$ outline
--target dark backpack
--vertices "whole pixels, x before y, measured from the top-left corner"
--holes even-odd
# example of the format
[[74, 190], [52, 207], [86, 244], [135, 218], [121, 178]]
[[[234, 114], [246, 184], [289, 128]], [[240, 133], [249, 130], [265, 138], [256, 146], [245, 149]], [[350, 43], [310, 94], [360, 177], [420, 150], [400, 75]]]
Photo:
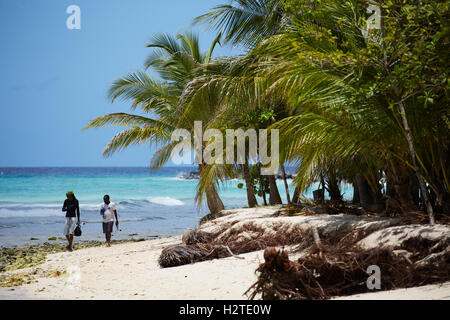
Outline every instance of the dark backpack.
[[78, 224], [75, 229], [74, 232], [74, 236], [77, 236], [78, 237], [82, 235], [82, 231], [80, 225]]

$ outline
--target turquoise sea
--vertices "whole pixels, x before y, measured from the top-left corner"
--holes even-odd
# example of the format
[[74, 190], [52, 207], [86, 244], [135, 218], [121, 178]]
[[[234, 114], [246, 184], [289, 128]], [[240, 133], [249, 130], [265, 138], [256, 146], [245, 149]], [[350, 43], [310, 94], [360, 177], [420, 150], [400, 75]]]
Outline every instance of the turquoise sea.
[[[61, 211], [66, 191], [73, 190], [80, 203], [81, 219], [85, 224], [82, 228], [83, 233], [79, 240], [99, 240], [103, 239], [99, 209], [104, 194], [109, 194], [112, 201], [117, 204], [121, 231], [114, 230], [113, 239], [130, 238], [130, 233], [136, 238], [148, 238], [152, 236], [168, 236], [182, 233], [187, 228], [191, 228], [197, 225], [201, 217], [208, 213], [206, 206], [198, 208], [194, 202], [197, 180], [181, 179], [181, 174], [195, 171], [195, 167], [167, 167], [151, 173], [148, 168], [140, 167], [90, 168], [86, 167], [74, 168], [59, 168], [0, 168], [0, 245], [7, 246], [30, 244], [47, 241], [48, 237], [63, 237], [65, 213]], [[220, 195], [227, 209], [246, 206], [246, 192], [237, 188], [238, 180], [230, 180], [220, 190]], [[352, 193], [349, 186], [342, 189], [345, 198], [350, 198]], [[284, 202], [285, 200], [284, 186], [282, 180], [277, 181]], [[310, 190], [305, 196], [312, 198]], [[263, 199], [258, 198], [260, 205]], [[31, 238], [39, 239], [31, 242]]]

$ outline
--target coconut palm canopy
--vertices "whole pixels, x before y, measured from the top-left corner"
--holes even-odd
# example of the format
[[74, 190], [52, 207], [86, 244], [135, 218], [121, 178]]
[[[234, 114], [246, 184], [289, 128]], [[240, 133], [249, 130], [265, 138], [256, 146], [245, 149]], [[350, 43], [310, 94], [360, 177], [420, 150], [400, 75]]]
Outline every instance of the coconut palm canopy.
[[[296, 171], [294, 198], [287, 197], [289, 202], [297, 203], [299, 195], [318, 181], [334, 202], [341, 202], [340, 182], [346, 181], [354, 185], [354, 202], [374, 211], [394, 209], [404, 214], [419, 209], [427, 211], [430, 223], [434, 223], [435, 214], [448, 214], [450, 210], [450, 177], [448, 75], [448, 27], [449, 3], [445, 1], [422, 1], [420, 5], [411, 0], [372, 1], [358, 0], [347, 1], [331, 0], [314, 1], [296, 0], [236, 0], [212, 9], [193, 20], [217, 31], [217, 38], [206, 53], [201, 53], [196, 35], [187, 33], [176, 37], [157, 35], [147, 46], [154, 49], [144, 65], [157, 71], [161, 80], [152, 79], [145, 71], [130, 74], [114, 82], [110, 90], [110, 98], [131, 100], [133, 109], [138, 108], [150, 117], [121, 113], [102, 116], [91, 121], [87, 128], [109, 125], [122, 126], [126, 129], [113, 138], [103, 152], [106, 156], [135, 143], [159, 144], [160, 148], [153, 157], [151, 167], [157, 168], [167, 163], [175, 142], [170, 140], [173, 129], [184, 128], [192, 132], [194, 120], [202, 121], [203, 128], [230, 129], [279, 129], [280, 164], [295, 165]], [[200, 204], [205, 193], [212, 213], [223, 207], [216, 189], [227, 177], [244, 176], [249, 206], [258, 205], [255, 194], [262, 197], [269, 192], [271, 204], [281, 202], [273, 176], [261, 176], [259, 159], [252, 159], [247, 152], [244, 163], [226, 164], [200, 164], [201, 174], [197, 190], [197, 199]], [[238, 45], [246, 49], [243, 56], [212, 58], [212, 51], [221, 38], [226, 45]], [[368, 7], [375, 5], [375, 15], [367, 14]], [[374, 17], [378, 19], [374, 25], [367, 22]]]

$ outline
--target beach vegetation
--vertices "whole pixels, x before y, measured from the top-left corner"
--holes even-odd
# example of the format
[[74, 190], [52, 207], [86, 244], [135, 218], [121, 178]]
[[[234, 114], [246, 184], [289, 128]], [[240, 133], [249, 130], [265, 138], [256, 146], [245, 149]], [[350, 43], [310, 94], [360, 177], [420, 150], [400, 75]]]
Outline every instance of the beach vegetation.
[[[217, 6], [195, 18], [194, 22], [216, 31], [217, 35], [208, 52], [201, 53], [196, 36], [188, 33], [175, 36], [157, 35], [148, 46], [154, 49], [144, 65], [157, 71], [161, 79], [156, 81], [144, 71], [131, 74], [114, 82], [110, 91], [111, 98], [130, 100], [132, 109], [140, 108], [146, 115], [112, 114], [94, 119], [87, 127], [114, 125], [128, 128], [113, 138], [103, 153], [108, 155], [135, 143], [157, 143], [161, 146], [152, 158], [151, 168], [159, 168], [167, 162], [175, 144], [170, 138], [171, 131], [179, 128], [194, 133], [194, 121], [202, 121], [202, 130], [215, 129], [225, 134], [227, 129], [256, 129], [279, 130], [279, 162], [288, 204], [295, 205], [304, 199], [303, 193], [319, 183], [315, 203], [324, 205], [326, 192], [332, 205], [343, 204], [342, 183], [352, 183], [354, 191], [353, 203], [369, 212], [406, 215], [415, 212], [426, 212], [430, 225], [450, 211], [450, 120], [448, 92], [449, 2], [441, 0], [436, 1], [390, 0], [386, 1], [342, 0], [234, 0], [229, 3]], [[199, 165], [200, 177], [195, 201], [200, 204], [206, 199], [211, 213], [224, 209], [218, 193], [220, 185], [230, 178], [243, 177], [249, 207], [258, 206], [257, 196], [264, 197], [262, 204], [282, 204], [275, 175], [262, 176], [254, 171], [265, 167], [246, 153], [244, 163], [203, 163]], [[244, 54], [230, 57], [212, 57], [216, 44], [238, 47]], [[290, 195], [286, 177], [286, 166], [294, 168], [294, 195]], [[206, 148], [212, 139], [203, 143]]]

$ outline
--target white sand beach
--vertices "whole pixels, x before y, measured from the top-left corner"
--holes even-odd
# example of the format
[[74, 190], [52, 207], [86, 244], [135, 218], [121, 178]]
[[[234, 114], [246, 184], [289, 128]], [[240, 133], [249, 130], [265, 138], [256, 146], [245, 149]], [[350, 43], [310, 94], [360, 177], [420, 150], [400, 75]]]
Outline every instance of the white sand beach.
[[[181, 243], [181, 236], [113, 245], [111, 248], [97, 247], [48, 255], [45, 263], [31, 268], [5, 272], [10, 275], [31, 275], [36, 282], [18, 287], [0, 287], [0, 299], [171, 299], [247, 299], [244, 293], [257, 280], [255, 271], [259, 264], [264, 261], [262, 250], [239, 255], [245, 259], [231, 257], [168, 268], [161, 268], [158, 264], [158, 258], [163, 248], [170, 245]], [[332, 228], [324, 221], [331, 219], [335, 229], [339, 220], [350, 221], [353, 227], [372, 226], [377, 223], [386, 227], [389, 220], [367, 217], [345, 216], [329, 216], [321, 215], [306, 217], [270, 217], [277, 208], [243, 209], [231, 211], [225, 216], [202, 225], [202, 229], [207, 230], [222, 222], [232, 219], [244, 220], [249, 219], [270, 224], [271, 219], [279, 221], [285, 219], [291, 220], [293, 224], [300, 223], [304, 225], [317, 223], [326, 228]], [[446, 283], [406, 289], [376, 292], [344, 297], [339, 299], [450, 299], [450, 281]], [[340, 228], [350, 225], [341, 222]], [[295, 254], [289, 257], [295, 258]]]
[[[0, 288], [0, 299], [162, 299], [247, 299], [244, 293], [256, 280], [255, 269], [263, 260], [262, 251], [254, 252], [242, 255], [246, 259], [239, 259], [232, 257], [202, 262], [177, 267], [161, 269], [157, 262], [162, 247], [180, 242], [181, 237], [172, 237], [141, 242], [120, 244], [107, 249], [102, 247], [85, 249], [68, 253], [51, 254], [46, 263], [32, 269], [40, 269], [43, 274], [56, 270], [69, 270], [66, 274], [56, 277], [38, 277], [36, 283], [14, 288]], [[450, 299], [450, 282], [442, 284], [430, 285], [421, 287], [363, 294], [337, 298], [345, 299]], [[15, 273], [31, 272], [25, 269], [16, 271]]]
[[[0, 298], [5, 299], [246, 299], [242, 295], [256, 278], [254, 271], [262, 258], [261, 252], [245, 254], [245, 260], [238, 259], [231, 257], [172, 268], [161, 269], [157, 262], [159, 254], [165, 246], [181, 242], [181, 236], [172, 238], [160, 239], [116, 245], [109, 248], [102, 247], [79, 250], [71, 253], [62, 253], [50, 255], [46, 263], [37, 267], [44, 273], [55, 270], [70, 270], [58, 278], [39, 278], [38, 282], [17, 288], [13, 291], [9, 288], [0, 288]], [[18, 273], [29, 270], [17, 270]]]

